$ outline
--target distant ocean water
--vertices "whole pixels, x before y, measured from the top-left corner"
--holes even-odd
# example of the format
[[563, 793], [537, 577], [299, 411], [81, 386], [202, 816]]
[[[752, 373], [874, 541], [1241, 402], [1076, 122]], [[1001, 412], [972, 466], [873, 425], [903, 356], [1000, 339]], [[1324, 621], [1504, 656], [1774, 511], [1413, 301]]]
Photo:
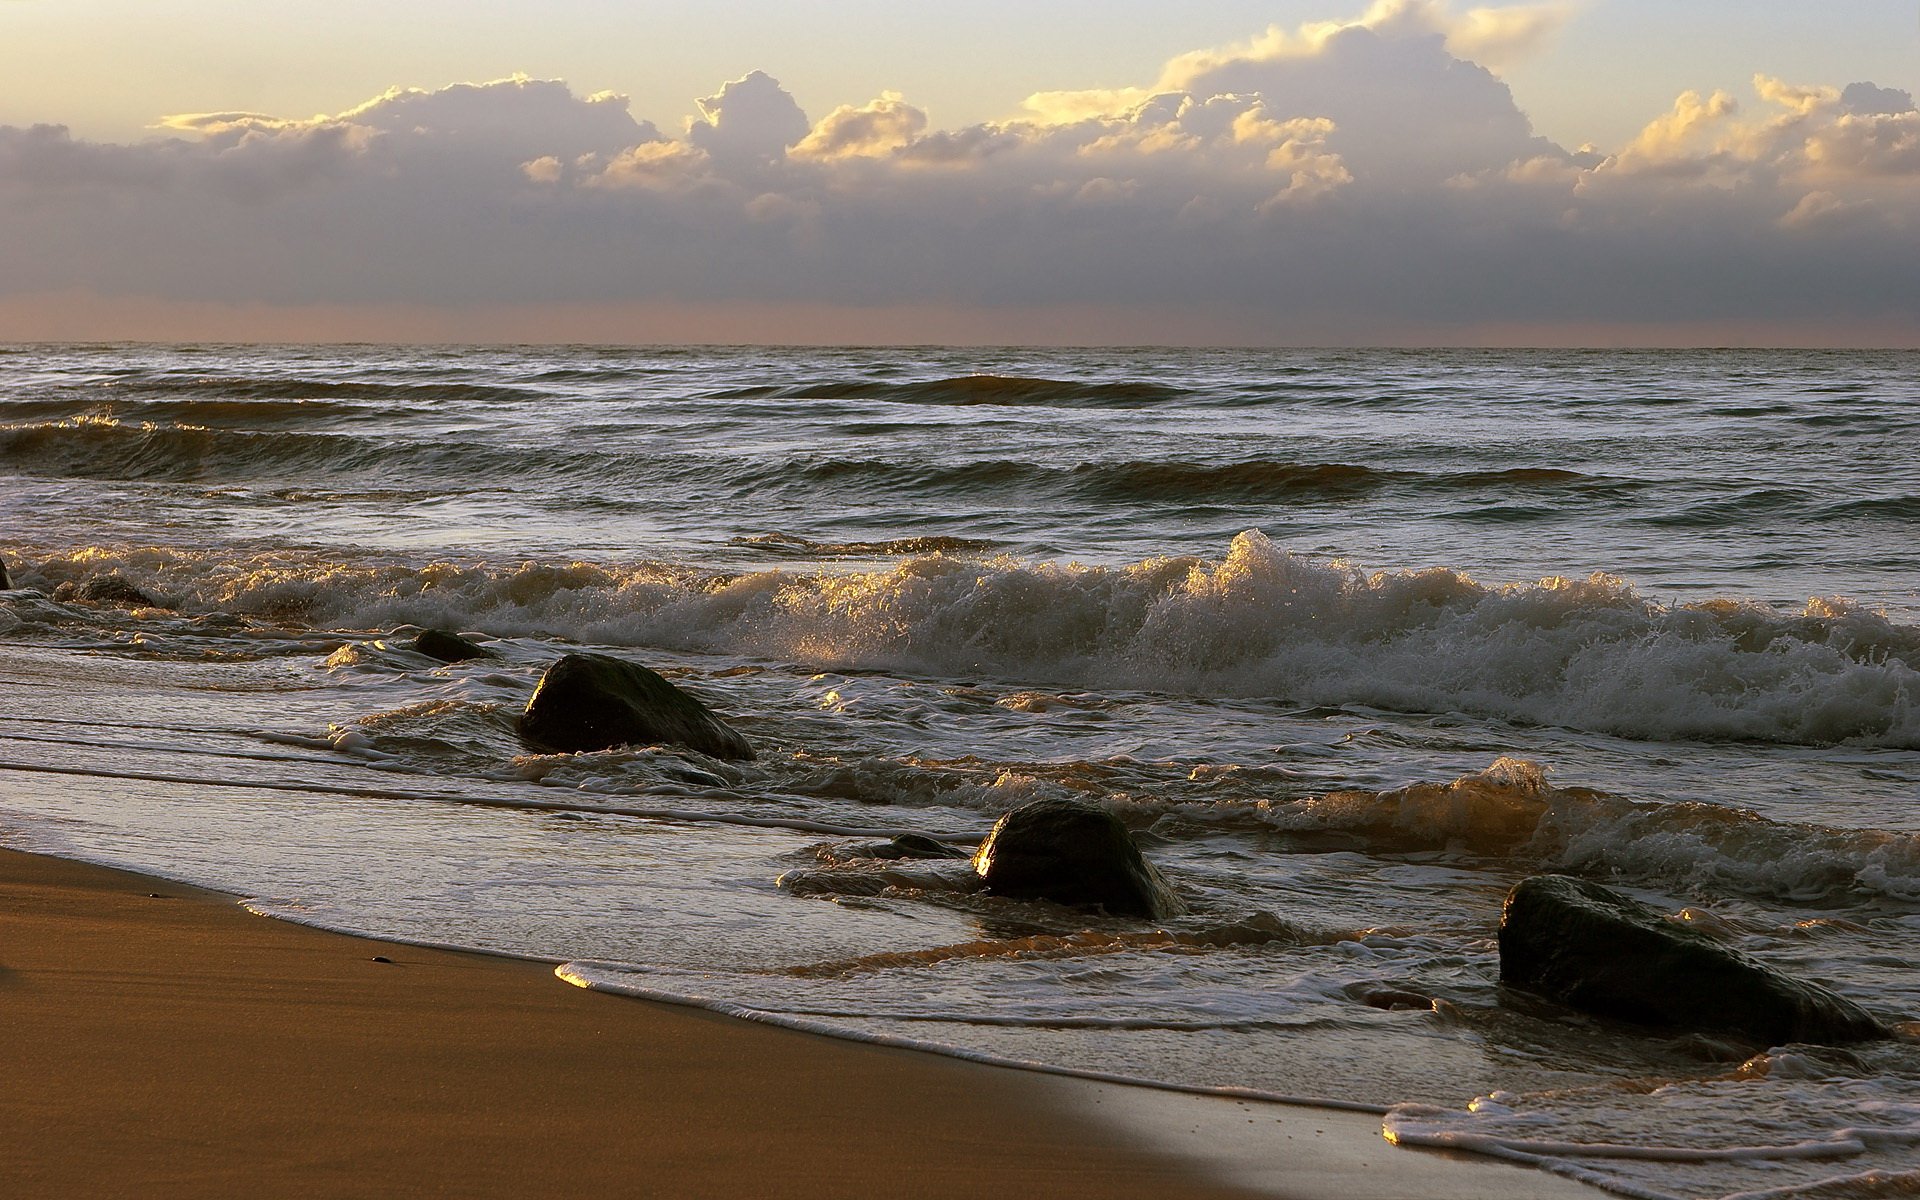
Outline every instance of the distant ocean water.
[[[1543, 1160], [1633, 1196], [1896, 1194], [1920, 1173], [1920, 1047], [1912, 1038], [1839, 1051], [1795, 1046], [1725, 1062], [1695, 1039], [1628, 1033], [1499, 992], [1493, 935], [1504, 890], [1530, 873], [1564, 870], [1613, 884], [1904, 1023], [1920, 1016], [1920, 354], [1841, 352], [1337, 352], [0, 346], [0, 549], [18, 589], [0, 597], [0, 839], [241, 891], [263, 910], [354, 931], [563, 959], [576, 980], [1054, 1067], [1383, 1106], [1402, 1133]], [[1012, 805], [1070, 795], [1112, 807], [1193, 906], [1159, 926], [961, 892], [943, 867], [873, 857], [873, 840], [908, 830], [966, 842]], [[579, 643], [655, 665], [711, 701], [763, 750], [749, 765], [663, 748], [542, 757], [518, 744], [512, 725], [545, 664]], [[498, 659], [446, 667], [403, 648], [409, 625], [483, 634]], [[132, 610], [55, 599], [58, 586], [119, 574], [161, 603]]]

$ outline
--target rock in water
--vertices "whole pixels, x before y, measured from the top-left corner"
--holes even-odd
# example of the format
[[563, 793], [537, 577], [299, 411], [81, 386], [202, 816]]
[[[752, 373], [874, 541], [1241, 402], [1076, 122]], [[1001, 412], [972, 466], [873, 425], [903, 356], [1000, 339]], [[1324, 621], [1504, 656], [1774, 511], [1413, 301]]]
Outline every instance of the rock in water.
[[61, 602], [75, 601], [92, 604], [103, 604], [129, 608], [146, 607], [167, 607], [119, 574], [92, 577], [77, 585], [71, 582], [63, 583], [55, 590], [53, 598]]
[[868, 845], [860, 850], [867, 857], [886, 860], [909, 859], [960, 859], [973, 857], [965, 850], [925, 835], [908, 833], [899, 835], [887, 842]]
[[447, 663], [459, 662], [479, 658], [496, 657], [492, 651], [468, 639], [446, 631], [425, 629], [413, 640], [411, 648], [417, 652]]
[[1111, 913], [1157, 919], [1183, 911], [1185, 907], [1158, 871], [1144, 859], [1129, 832], [1118, 818], [1103, 808], [1073, 800], [1045, 799], [1026, 804], [1002, 816], [973, 856], [973, 867], [991, 893], [1075, 905], [1099, 905]]
[[12, 585], [4, 560], [0, 560], [0, 590], [12, 590]]
[[591, 751], [636, 744], [675, 743], [719, 759], [752, 759], [755, 753], [745, 738], [696, 700], [653, 671], [620, 659], [598, 654], [568, 654], [546, 671], [520, 720], [521, 737], [537, 747], [562, 752]]
[[1886, 1038], [1890, 1031], [1866, 1010], [1827, 989], [1792, 978], [1696, 931], [1667, 920], [1653, 908], [1599, 885], [1559, 874], [1524, 879], [1511, 890], [1504, 903], [1499, 935], [1502, 982], [1591, 1013], [1652, 1025], [1740, 1035], [1769, 1046], [1792, 1042], [1836, 1043]]

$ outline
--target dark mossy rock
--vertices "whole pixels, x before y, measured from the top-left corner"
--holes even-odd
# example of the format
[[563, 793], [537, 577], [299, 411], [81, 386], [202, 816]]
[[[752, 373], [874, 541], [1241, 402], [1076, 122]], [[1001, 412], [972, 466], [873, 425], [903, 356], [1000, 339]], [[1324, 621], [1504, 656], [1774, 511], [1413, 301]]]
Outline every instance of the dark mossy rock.
[[142, 607], [168, 607], [121, 575], [93, 576], [79, 584], [63, 583], [55, 590], [53, 598], [61, 602], [78, 602], [131, 608]]
[[752, 759], [755, 753], [745, 738], [696, 700], [653, 671], [625, 660], [598, 654], [568, 654], [546, 671], [519, 722], [521, 738], [541, 749], [565, 752], [595, 751], [626, 745], [677, 743], [717, 759]]
[[1795, 979], [1701, 933], [1669, 921], [1653, 908], [1599, 885], [1559, 874], [1523, 879], [1505, 898], [1499, 934], [1502, 982], [1590, 1013], [1644, 1024], [1746, 1038], [1768, 1046], [1792, 1042], [1839, 1043], [1886, 1038], [1890, 1031], [1865, 1009], [1822, 987]]
[[887, 860], [912, 859], [962, 859], [971, 857], [969, 851], [924, 835], [910, 833], [899, 835], [888, 841], [860, 847], [864, 857]]
[[1159, 872], [1144, 858], [1124, 824], [1106, 809], [1075, 800], [1045, 799], [1027, 804], [1002, 816], [973, 856], [973, 867], [991, 893], [1015, 897], [1048, 900], [1067, 905], [1098, 905], [1113, 914], [1159, 919], [1185, 910], [1182, 903]]
[[426, 629], [413, 639], [410, 648], [417, 652], [443, 662], [452, 663], [475, 659], [496, 657], [494, 652], [468, 639], [449, 632], [432, 629]]

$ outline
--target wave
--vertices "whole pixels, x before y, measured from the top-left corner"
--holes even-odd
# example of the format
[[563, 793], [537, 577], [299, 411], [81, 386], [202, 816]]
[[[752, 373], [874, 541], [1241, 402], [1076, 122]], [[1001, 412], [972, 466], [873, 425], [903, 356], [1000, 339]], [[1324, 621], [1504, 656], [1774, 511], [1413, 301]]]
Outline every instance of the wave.
[[[1558, 502], [1622, 498], [1645, 486], [1639, 482], [1542, 467], [1447, 472], [1273, 458], [1221, 463], [1174, 460], [1108, 460], [1059, 465], [1006, 457], [963, 462], [883, 458], [716, 459], [614, 440], [563, 445], [510, 444], [477, 435], [472, 439], [424, 434], [407, 423], [413, 412], [340, 403], [217, 399], [65, 415], [60, 419], [0, 425], [0, 467], [38, 476], [155, 481], [276, 481], [289, 472], [340, 474], [379, 471], [383, 482], [469, 484], [476, 478], [578, 484], [590, 503], [646, 504], [621, 498], [637, 489], [643, 496], [666, 480], [691, 479], [749, 498], [780, 490], [814, 501], [822, 491], [930, 497], [1000, 497], [1010, 492], [1080, 504], [1274, 504], [1296, 501], [1343, 503], [1387, 493], [1448, 496], [1528, 496], [1550, 505], [1475, 509], [1482, 517], [1553, 516]], [[1638, 519], [1690, 523], [1727, 519], [1718, 505], [1700, 516]], [[319, 421], [342, 426], [350, 420], [357, 428], [306, 428]]]
[[1446, 473], [1380, 468], [1348, 463], [1248, 460], [1223, 464], [1175, 460], [1106, 460], [1060, 466], [1010, 459], [944, 463], [871, 459], [809, 458], [756, 465], [745, 469], [738, 478], [740, 486], [758, 488], [795, 485], [868, 488], [939, 494], [1014, 489], [1045, 492], [1084, 501], [1106, 503], [1146, 501], [1184, 503], [1263, 502], [1302, 498], [1338, 501], [1394, 490], [1418, 493], [1562, 493], [1590, 499], [1633, 491], [1641, 484], [1545, 467]]
[[1771, 487], [1753, 489], [1737, 495], [1707, 501], [1668, 511], [1650, 513], [1632, 518], [1635, 523], [1660, 527], [1716, 529], [1738, 527], [1757, 518], [1777, 519], [1788, 514], [1812, 510], [1821, 498], [1818, 493], [1802, 488]]
[[533, 389], [497, 384], [470, 384], [443, 381], [424, 383], [393, 381], [341, 380], [278, 376], [212, 375], [164, 375], [126, 376], [98, 383], [95, 390], [109, 397], [183, 396], [208, 400], [297, 401], [333, 399], [359, 399], [390, 403], [395, 401], [443, 404], [516, 402], [542, 398], [543, 393]]
[[58, 421], [0, 426], [0, 466], [35, 476], [182, 482], [209, 480], [284, 483], [290, 473], [309, 473], [326, 478], [338, 492], [341, 481], [374, 472], [381, 481], [419, 485], [441, 480], [440, 492], [470, 489], [474, 480], [533, 478], [546, 484], [565, 479], [602, 488], [610, 481], [642, 477], [655, 481], [676, 471], [673, 462], [603, 450], [520, 448], [451, 439], [280, 429], [224, 429], [189, 423], [134, 422], [98, 414]]
[[1904, 523], [1920, 520], [1920, 495], [1898, 495], [1868, 498], [1833, 504], [1819, 511], [1818, 516], [1824, 520], [1879, 519]]
[[1143, 381], [1078, 381], [986, 374], [975, 374], [903, 383], [825, 380], [784, 385], [763, 385], [729, 389], [711, 394], [711, 399], [854, 399], [896, 403], [961, 406], [988, 405], [1113, 408], [1139, 407], [1165, 402], [1188, 394], [1183, 388]]
[[776, 532], [760, 535], [731, 538], [729, 544], [759, 550], [770, 555], [803, 558], [918, 555], [980, 552], [991, 548], [993, 543], [985, 540], [943, 535], [916, 536], [878, 541], [821, 542], [794, 535]]
[[1552, 787], [1537, 764], [1502, 758], [1486, 770], [1444, 784], [1420, 783], [1386, 791], [1337, 791], [1302, 801], [1261, 803], [1215, 810], [1214, 821], [1246, 820], [1300, 834], [1333, 833], [1363, 836], [1370, 848], [1395, 853], [1448, 849], [1520, 861], [1530, 868], [1635, 878], [1689, 892], [1703, 889], [1803, 902], [1861, 893], [1907, 901], [1920, 900], [1920, 834], [1837, 828], [1771, 820], [1747, 811], [1712, 804], [1638, 801], [1590, 789]]
[[190, 424], [210, 423], [255, 426], [293, 426], [322, 421], [390, 421], [427, 412], [425, 408], [385, 405], [377, 407], [332, 400], [265, 400], [222, 398], [100, 403], [97, 399], [65, 397], [0, 401], [0, 417], [15, 423], [96, 420]]
[[936, 555], [910, 557], [889, 569], [847, 573], [770, 570], [733, 574], [669, 563], [417, 562], [289, 553], [233, 557], [163, 548], [100, 548], [18, 558], [16, 581], [30, 587], [118, 571], [195, 609], [266, 615], [334, 628], [383, 629], [402, 623], [763, 657], [821, 668], [864, 668], [1069, 688], [1130, 689], [1427, 713], [1455, 712], [1646, 739], [1759, 741], [1920, 748], [1920, 630], [1841, 599], [1812, 600], [1798, 613], [1732, 599], [1663, 606], [1610, 575], [1491, 587], [1449, 568], [1374, 573], [1293, 555], [1252, 531], [1237, 536], [1222, 559], [1156, 558], [1117, 567]]
[[131, 424], [107, 417], [91, 416], [56, 422], [0, 427], [0, 460], [30, 474], [130, 480], [191, 480], [213, 475], [229, 476], [320, 469], [354, 470], [376, 465], [383, 457], [379, 443], [340, 434], [233, 431], [188, 424]]
[[730, 481], [743, 490], [799, 486], [804, 487], [882, 489], [936, 495], [1016, 488], [1049, 488], [1064, 476], [1059, 469], [1011, 460], [985, 460], [952, 464], [862, 459], [807, 458], [746, 466]]
[[1443, 492], [1462, 491], [1573, 490], [1589, 494], [1626, 490], [1635, 485], [1627, 481], [1604, 480], [1567, 469], [1531, 468], [1443, 473], [1375, 468], [1354, 464], [1255, 460], [1224, 464], [1171, 461], [1133, 461], [1082, 464], [1071, 472], [1082, 493], [1098, 498], [1151, 500], [1238, 499], [1254, 500], [1293, 496], [1340, 497], [1364, 495], [1391, 488]]

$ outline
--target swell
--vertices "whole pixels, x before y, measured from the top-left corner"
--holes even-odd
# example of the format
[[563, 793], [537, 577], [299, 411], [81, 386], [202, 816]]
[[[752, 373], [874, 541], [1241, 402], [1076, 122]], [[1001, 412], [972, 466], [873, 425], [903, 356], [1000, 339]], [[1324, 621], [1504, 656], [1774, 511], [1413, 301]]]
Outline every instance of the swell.
[[1390, 489], [1444, 493], [1480, 491], [1564, 491], [1591, 495], [1631, 491], [1632, 481], [1606, 480], [1569, 470], [1546, 468], [1518, 468], [1461, 472], [1435, 472], [1383, 469], [1351, 464], [1256, 460], [1225, 464], [1149, 461], [1085, 464], [1072, 471], [1079, 490], [1092, 497], [1120, 500], [1252, 499], [1307, 495], [1331, 498], [1366, 495]]
[[816, 486], [856, 486], [943, 494], [1011, 488], [1033, 489], [1093, 502], [1161, 501], [1191, 503], [1274, 500], [1304, 497], [1335, 500], [1364, 497], [1390, 491], [1452, 495], [1478, 492], [1560, 494], [1586, 499], [1625, 495], [1641, 487], [1636, 481], [1609, 479], [1561, 469], [1529, 468], [1452, 472], [1388, 469], [1345, 463], [1250, 460], [1222, 464], [1185, 461], [1126, 460], [1087, 462], [1065, 468], [1005, 458], [946, 463], [856, 459], [804, 459], [765, 464], [746, 469], [741, 482], [757, 487], [775, 487], [799, 482]]
[[[1059, 467], [1011, 459], [950, 463], [816, 457], [719, 463], [709, 457], [621, 451], [616, 442], [599, 447], [519, 445], [408, 433], [405, 413], [327, 405], [319, 412], [291, 402], [211, 401], [187, 405], [163, 422], [87, 413], [58, 420], [0, 426], [0, 464], [30, 475], [165, 481], [276, 479], [288, 472], [339, 473], [379, 471], [386, 477], [471, 483], [475, 477], [589, 484], [601, 500], [624, 501], [606, 494], [607, 483], [632, 484], [645, 491], [685, 475], [747, 495], [783, 490], [806, 496], [849, 489], [923, 496], [995, 496], [1015, 491], [1095, 504], [1273, 502], [1298, 498], [1337, 502], [1389, 492], [1440, 494], [1533, 494], [1590, 500], [1627, 494], [1638, 484], [1545, 468], [1436, 473], [1345, 464], [1258, 460], [1219, 464], [1172, 461], [1107, 461]], [[317, 421], [341, 420], [382, 421], [382, 432], [299, 428]], [[264, 428], [220, 428], [223, 422], [243, 422]], [[187, 421], [190, 414], [215, 425]]]
[[94, 397], [59, 396], [0, 401], [0, 418], [12, 423], [106, 420], [195, 424], [209, 423], [254, 426], [296, 426], [325, 421], [391, 421], [424, 413], [426, 408], [389, 403], [378, 406], [323, 399], [186, 398], [162, 400], [116, 400], [105, 403]]
[[422, 382], [317, 379], [292, 376], [207, 375], [167, 375], [126, 376], [99, 384], [94, 401], [152, 397], [264, 401], [357, 400], [443, 404], [515, 402], [541, 398], [541, 391], [500, 384], [471, 384], [446, 381]]
[[754, 549], [773, 556], [804, 558], [846, 557], [884, 555], [914, 555], [980, 552], [991, 548], [993, 543], [984, 540], [946, 535], [916, 536], [876, 541], [822, 542], [790, 534], [776, 532], [760, 535], [730, 538], [731, 545]]
[[0, 397], [0, 420], [18, 429], [34, 422], [68, 424], [123, 422], [260, 427], [297, 427], [325, 421], [377, 421], [388, 424], [469, 404], [502, 404], [543, 398], [542, 392], [509, 386], [450, 383], [387, 383], [245, 376], [133, 377]]
[[1920, 748], [1920, 630], [1844, 600], [1813, 600], [1797, 613], [1731, 599], [1663, 606], [1609, 575], [1490, 587], [1448, 568], [1378, 573], [1296, 557], [1251, 531], [1237, 536], [1222, 559], [1154, 558], [1116, 568], [936, 555], [910, 557], [890, 569], [848, 573], [769, 570], [730, 575], [671, 563], [419, 562], [360, 559], [338, 553], [226, 556], [153, 547], [84, 549], [16, 559], [15, 581], [34, 587], [118, 571], [195, 609], [266, 615], [326, 628], [386, 629], [402, 623], [763, 657], [820, 668], [879, 669], [943, 678], [996, 678], [1067, 688], [1141, 690], [1428, 713], [1454, 712], [1645, 739], [1757, 741]]
[[471, 488], [475, 480], [535, 479], [546, 485], [561, 481], [592, 484], [599, 493], [609, 482], [655, 482], [690, 470], [685, 463], [602, 450], [506, 445], [397, 432], [373, 434], [287, 429], [221, 429], [198, 424], [133, 422], [102, 416], [83, 416], [72, 420], [0, 426], [0, 467], [38, 476], [155, 481], [269, 481], [280, 485], [291, 472], [320, 476], [336, 484], [368, 473], [411, 484], [440, 480], [456, 490]]
[[728, 389], [711, 394], [712, 399], [852, 399], [909, 404], [962, 406], [985, 405], [1122, 408], [1147, 406], [1173, 400], [1188, 393], [1181, 387], [1144, 381], [1081, 381], [987, 374], [976, 374], [902, 383], [849, 380], [820, 380], [783, 385], [760, 385]]
[[0, 462], [32, 475], [135, 480], [185, 480], [319, 469], [348, 471], [376, 466], [388, 457], [379, 442], [341, 434], [219, 430], [197, 425], [126, 424], [107, 417], [85, 417], [66, 421], [0, 427]]

